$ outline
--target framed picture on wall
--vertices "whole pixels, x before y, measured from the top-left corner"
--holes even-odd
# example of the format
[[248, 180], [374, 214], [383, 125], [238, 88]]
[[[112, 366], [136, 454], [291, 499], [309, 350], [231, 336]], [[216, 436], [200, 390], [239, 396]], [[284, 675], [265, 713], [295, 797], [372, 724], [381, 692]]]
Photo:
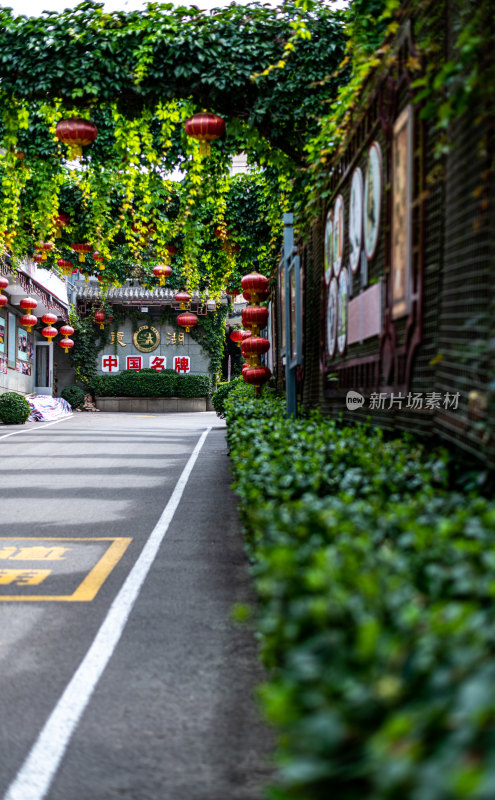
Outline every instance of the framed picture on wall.
[[335, 202], [333, 214], [333, 255], [332, 259], [334, 276], [338, 277], [342, 266], [344, 246], [344, 201], [342, 195], [339, 194]]
[[273, 360], [273, 355], [275, 344], [275, 340], [273, 326], [273, 320], [274, 316], [273, 309], [273, 302], [269, 300], [268, 307], [267, 336], [268, 340], [270, 344], [270, 347], [265, 357], [266, 361], [266, 365], [273, 373], [274, 369]]
[[285, 279], [285, 268], [283, 258], [279, 265], [279, 297], [280, 319], [280, 352], [283, 357], [286, 353], [286, 314], [285, 310], [286, 306]]
[[8, 337], [7, 341], [8, 355], [8, 363], [12, 368], [16, 368], [17, 337], [17, 327], [16, 316], [10, 312], [8, 314]]
[[301, 267], [299, 254], [292, 258], [288, 268], [289, 304], [290, 335], [289, 352], [290, 360], [289, 364], [291, 368], [299, 365], [302, 361], [302, 325], [301, 278]]
[[374, 257], [377, 248], [380, 226], [382, 186], [382, 158], [380, 146], [375, 140], [370, 147], [368, 154], [368, 158], [365, 175], [363, 211], [363, 228], [365, 252], [369, 261]]
[[327, 316], [326, 320], [327, 336], [327, 351], [329, 358], [333, 357], [335, 353], [337, 340], [337, 328], [338, 306], [338, 280], [334, 277], [331, 281], [329, 286], [327, 304]]
[[291, 344], [290, 349], [291, 363], [297, 356], [297, 346], [296, 323], [296, 273], [293, 265], [292, 264], [289, 273], [289, 285], [290, 307], [290, 332]]
[[333, 248], [333, 210], [329, 210], [326, 218], [324, 242], [324, 258], [325, 282], [327, 286], [330, 281], [332, 274]]
[[391, 197], [391, 291], [392, 318], [399, 318], [409, 313], [411, 292], [411, 234], [412, 148], [412, 108], [410, 104], [404, 109], [395, 122], [393, 130], [392, 156]]
[[26, 331], [19, 328], [18, 336], [17, 359], [21, 361], [27, 361], [28, 357], [28, 335]]
[[349, 262], [352, 273], [354, 274], [359, 270], [362, 241], [363, 213], [363, 177], [361, 169], [359, 167], [354, 170], [351, 185], [349, 207], [349, 239], [350, 247]]
[[338, 303], [337, 326], [337, 344], [339, 354], [343, 354], [346, 348], [347, 340], [348, 297], [349, 299], [348, 280], [348, 271], [344, 268], [339, 275], [338, 284]]

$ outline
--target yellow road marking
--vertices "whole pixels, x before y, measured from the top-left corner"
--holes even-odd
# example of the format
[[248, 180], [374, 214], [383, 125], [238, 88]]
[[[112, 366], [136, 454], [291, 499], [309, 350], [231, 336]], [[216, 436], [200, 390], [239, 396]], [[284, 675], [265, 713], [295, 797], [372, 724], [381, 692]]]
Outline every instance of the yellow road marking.
[[0, 601], [50, 601], [73, 602], [88, 602], [93, 600], [103, 583], [122, 556], [133, 538], [124, 537], [71, 538], [63, 537], [0, 537], [0, 540], [26, 542], [53, 541], [86, 543], [111, 542], [111, 544], [75, 591], [70, 595], [0, 595]]

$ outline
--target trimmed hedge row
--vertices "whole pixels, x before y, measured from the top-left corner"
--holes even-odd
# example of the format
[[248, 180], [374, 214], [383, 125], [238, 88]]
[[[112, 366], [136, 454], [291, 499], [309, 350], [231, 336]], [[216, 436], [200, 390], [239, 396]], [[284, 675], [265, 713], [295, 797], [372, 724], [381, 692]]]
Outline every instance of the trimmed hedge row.
[[220, 418], [225, 418], [225, 401], [232, 390], [237, 388], [240, 384], [244, 382], [243, 378], [240, 376], [233, 379], [229, 382], [225, 382], [220, 385], [213, 394], [211, 399], [214, 410]]
[[260, 690], [267, 716], [281, 731], [278, 760], [282, 781], [268, 795], [277, 800], [479, 800], [491, 800], [495, 795], [495, 503], [483, 498], [447, 491], [447, 454], [441, 451], [430, 452], [412, 439], [387, 441], [381, 431], [362, 426], [342, 427], [315, 414], [299, 421], [285, 419], [279, 402], [273, 399], [253, 400], [232, 392], [226, 402], [228, 438], [259, 603], [257, 623], [270, 679]]
[[207, 375], [178, 374], [170, 368], [160, 372], [150, 369], [144, 369], [138, 372], [131, 370], [121, 372], [115, 375], [99, 376], [93, 380], [92, 390], [96, 396], [109, 397], [127, 396], [132, 397], [208, 397], [211, 393], [211, 378]]

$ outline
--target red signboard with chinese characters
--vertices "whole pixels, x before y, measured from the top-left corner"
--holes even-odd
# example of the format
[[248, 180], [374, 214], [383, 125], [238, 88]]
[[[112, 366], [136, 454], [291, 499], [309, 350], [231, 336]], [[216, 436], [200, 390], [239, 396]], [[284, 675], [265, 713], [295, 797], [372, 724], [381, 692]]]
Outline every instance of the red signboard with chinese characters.
[[187, 356], [175, 356], [173, 359], [173, 369], [178, 373], [184, 373], [186, 374], [190, 372], [190, 358]]

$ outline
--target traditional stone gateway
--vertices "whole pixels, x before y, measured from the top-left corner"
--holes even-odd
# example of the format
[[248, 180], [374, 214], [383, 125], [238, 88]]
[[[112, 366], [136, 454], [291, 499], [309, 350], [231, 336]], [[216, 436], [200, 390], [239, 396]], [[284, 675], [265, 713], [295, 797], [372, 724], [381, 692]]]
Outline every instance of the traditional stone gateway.
[[179, 330], [170, 322], [163, 322], [143, 314], [143, 318], [136, 323], [128, 317], [121, 322], [111, 331], [108, 343], [103, 346], [98, 356], [98, 374], [116, 374], [120, 371], [129, 370], [153, 369], [160, 371], [171, 369], [183, 374], [209, 374], [209, 358], [199, 343], [195, 342], [189, 333]]
[[[174, 301], [174, 290], [158, 287], [151, 292], [139, 286], [126, 286], [111, 289], [105, 299], [112, 307], [114, 315], [108, 321], [108, 334], [102, 338], [104, 343], [99, 351], [97, 367], [98, 374], [117, 374], [125, 370], [153, 369], [160, 371], [171, 369], [183, 374], [209, 374], [210, 356], [190, 334], [176, 324], [174, 311], [179, 311], [179, 304]], [[98, 283], [78, 281], [76, 287], [78, 312], [83, 316], [93, 312], [102, 301]], [[201, 326], [201, 317], [208, 313], [208, 303], [203, 303], [199, 295], [191, 297], [190, 309], [198, 316], [198, 325]]]

